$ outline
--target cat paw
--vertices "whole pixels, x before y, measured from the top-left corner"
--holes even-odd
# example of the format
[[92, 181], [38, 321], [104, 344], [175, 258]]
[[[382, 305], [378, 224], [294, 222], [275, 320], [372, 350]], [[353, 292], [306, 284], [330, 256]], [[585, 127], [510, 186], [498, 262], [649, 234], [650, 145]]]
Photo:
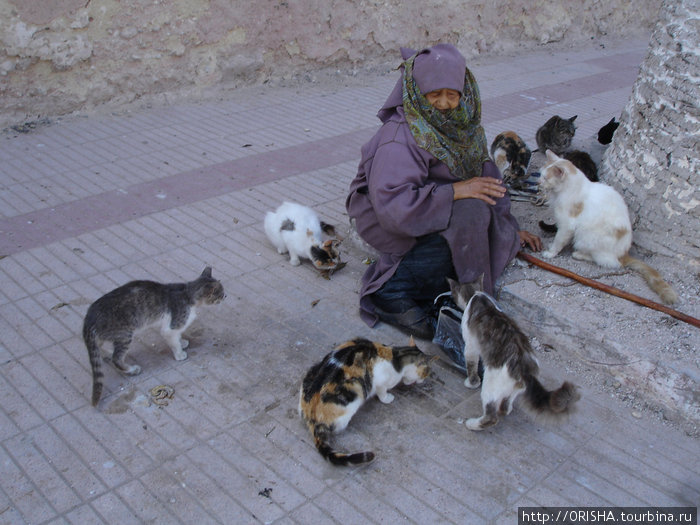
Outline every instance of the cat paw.
[[556, 256], [558, 254], [557, 253], [551, 250], [546, 250], [540, 253], [543, 258], [550, 259]]
[[189, 347], [189, 341], [185, 339], [181, 339], [181, 347], [183, 350]]
[[290, 264], [293, 266], [299, 266], [301, 263], [299, 259], [297, 258], [293, 258], [295, 259], [290, 259]]
[[130, 375], [136, 375], [140, 374], [142, 370], [140, 366], [138, 365], [132, 365], [125, 369], [124, 372], [125, 374]]
[[182, 350], [179, 352], [174, 353], [174, 359], [178, 361], [181, 361], [187, 359], [188, 355], [185, 351]]
[[283, 248], [277, 248], [277, 250], [279, 254], [283, 254], [287, 253], [287, 249]]
[[388, 404], [392, 402], [395, 398], [393, 394], [389, 393], [384, 394], [386, 395], [380, 396], [378, 395], [379, 400], [383, 403]]
[[480, 431], [484, 429], [481, 427], [480, 420], [482, 418], [470, 418], [465, 421], [465, 426], [469, 429], [473, 431]]
[[465, 387], [472, 389], [476, 389], [477, 387], [478, 389], [481, 384], [481, 382], [478, 378], [473, 381], [472, 382], [469, 378], [465, 379], [464, 383]]

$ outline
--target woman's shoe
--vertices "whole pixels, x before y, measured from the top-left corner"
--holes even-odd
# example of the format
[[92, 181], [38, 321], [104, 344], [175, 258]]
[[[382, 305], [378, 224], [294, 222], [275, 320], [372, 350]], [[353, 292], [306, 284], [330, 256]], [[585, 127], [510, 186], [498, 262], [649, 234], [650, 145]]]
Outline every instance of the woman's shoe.
[[381, 321], [396, 327], [409, 334], [421, 339], [432, 340], [434, 334], [435, 326], [433, 317], [416, 305], [404, 311], [395, 313], [387, 312], [376, 306], [375, 307], [375, 312]]

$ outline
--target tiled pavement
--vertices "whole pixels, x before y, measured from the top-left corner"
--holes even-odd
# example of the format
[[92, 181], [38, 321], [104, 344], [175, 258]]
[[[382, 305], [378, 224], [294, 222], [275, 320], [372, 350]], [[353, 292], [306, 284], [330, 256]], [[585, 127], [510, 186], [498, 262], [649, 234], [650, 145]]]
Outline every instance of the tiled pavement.
[[[359, 159], [359, 148], [377, 127], [376, 112], [396, 80], [393, 74], [343, 82], [243, 89], [214, 100], [62, 119], [27, 134], [4, 132], [0, 145], [0, 523], [516, 523], [519, 505], [695, 506], [700, 498], [700, 448], [696, 440], [651, 418], [638, 419], [602, 390], [585, 387], [578, 413], [559, 426], [537, 421], [518, 409], [494, 429], [477, 435], [458, 423], [479, 411], [478, 393], [465, 390], [459, 373], [441, 361], [425, 384], [400, 390], [392, 406], [370, 401], [336, 440], [339, 449], [376, 451], [377, 459], [366, 468], [337, 469], [322, 461], [296, 414], [298, 385], [305, 370], [338, 343], [358, 334], [388, 343], [404, 343], [405, 337], [386, 325], [370, 330], [357, 317], [357, 283], [365, 267], [357, 247], [345, 247], [346, 268], [324, 281], [307, 265], [292, 267], [267, 242], [261, 229], [264, 212], [289, 199], [313, 206], [326, 221], [347, 226], [343, 200]], [[624, 107], [647, 43], [635, 41], [575, 51], [540, 52], [472, 64], [482, 92], [484, 121], [489, 141], [501, 130], [517, 129], [531, 145], [536, 128], [552, 114], [578, 115], [578, 135], [589, 136]], [[172, 282], [192, 279], [208, 264], [228, 291], [224, 304], [203, 310], [189, 331], [189, 359], [176, 363], [155, 331], [141, 333], [128, 355], [145, 369], [140, 376], [126, 377], [106, 368], [105, 394], [98, 410], [89, 405], [91, 378], [80, 329], [87, 306], [105, 292], [129, 280], [145, 278]], [[149, 402], [149, 390], [162, 383], [174, 387], [174, 398], [163, 408]], [[567, 374], [543, 355], [544, 378], [553, 384]]]

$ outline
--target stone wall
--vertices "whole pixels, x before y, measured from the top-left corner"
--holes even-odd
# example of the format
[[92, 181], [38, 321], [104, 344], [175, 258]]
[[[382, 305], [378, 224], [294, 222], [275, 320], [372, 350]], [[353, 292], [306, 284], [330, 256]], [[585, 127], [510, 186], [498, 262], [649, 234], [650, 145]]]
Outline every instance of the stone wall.
[[635, 232], [635, 243], [648, 249], [680, 258], [700, 271], [700, 4], [695, 0], [665, 0], [659, 21], [652, 35], [648, 54], [642, 65], [630, 99], [621, 117], [621, 124], [604, 156], [601, 172], [603, 179], [619, 188], [630, 208]]
[[212, 85], [233, 87], [330, 67], [346, 72], [396, 59], [398, 46], [425, 46], [441, 41], [453, 42], [467, 55], [510, 52], [558, 42], [572, 45], [608, 34], [617, 36], [648, 34], [655, 23], [660, 0], [499, 0], [495, 1], [434, 0], [430, 2], [411, 0], [135, 0], [0, 0], [0, 127], [91, 108], [108, 103], [119, 104], [162, 93], [193, 97]]

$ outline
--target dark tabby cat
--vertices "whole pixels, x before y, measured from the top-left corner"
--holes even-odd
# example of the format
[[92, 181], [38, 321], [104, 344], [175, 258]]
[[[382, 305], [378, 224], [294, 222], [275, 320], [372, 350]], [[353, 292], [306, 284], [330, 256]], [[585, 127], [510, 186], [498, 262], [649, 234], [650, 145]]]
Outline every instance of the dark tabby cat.
[[514, 131], [506, 131], [496, 136], [491, 146], [490, 151], [493, 160], [503, 175], [505, 184], [512, 184], [524, 179], [527, 177], [527, 171], [531, 156], [531, 152], [523, 140]]
[[614, 116], [607, 124], [600, 128], [597, 136], [598, 142], [604, 145], [610, 144], [612, 140], [614, 133], [618, 127], [620, 123], [616, 121]]
[[83, 338], [89, 354], [93, 377], [92, 403], [95, 407], [100, 399], [103, 387], [103, 373], [101, 369], [101, 345], [105, 342], [111, 342], [113, 347], [111, 362], [121, 371], [130, 375], [140, 374], [141, 369], [137, 364], [129, 365], [124, 361], [134, 334], [139, 330], [157, 323], [176, 360], [185, 360], [188, 354], [184, 351], [188, 344], [187, 340], [181, 339], [181, 335], [196, 317], [195, 307], [206, 304], [217, 304], [225, 298], [222, 283], [212, 277], [211, 267], [207, 267], [196, 280], [185, 283], [163, 284], [151, 281], [132, 281], [108, 293], [97, 300], [88, 308], [83, 325]]
[[549, 119], [546, 123], [537, 130], [536, 135], [536, 139], [538, 147], [538, 151], [545, 153], [548, 149], [560, 155], [570, 147], [576, 129], [574, 122], [578, 115], [576, 115], [568, 119], [555, 115]]
[[[592, 182], [598, 182], [599, 180], [597, 169], [597, 166], [588, 153], [578, 150], [572, 150], [564, 154], [562, 157], [568, 160], [577, 168]], [[557, 228], [556, 224], [549, 224], [542, 220], [539, 220], [539, 225], [542, 230], [551, 233], [557, 233]]]
[[492, 297], [481, 291], [480, 283], [459, 284], [449, 279], [454, 302], [464, 311], [461, 323], [467, 372], [465, 384], [468, 388], [478, 388], [481, 383], [478, 373], [478, 361], [481, 356], [484, 368], [481, 396], [483, 413], [481, 417], [467, 419], [464, 424], [471, 430], [477, 431], [496, 424], [501, 416], [509, 414], [516, 398], [524, 392], [525, 406], [536, 413], [558, 416], [570, 413], [575, 403], [580, 397], [575, 386], [567, 381], [557, 390], [549, 391], [544, 388], [537, 378], [539, 368], [528, 339], [513, 320], [502, 311]]
[[395, 397], [388, 391], [400, 382], [405, 384], [422, 383], [429, 373], [429, 358], [418, 349], [411, 338], [410, 346], [392, 347], [358, 338], [340, 345], [309, 370], [304, 378], [300, 391], [299, 413], [313, 436], [315, 445], [322, 456], [335, 465], [349, 465], [369, 462], [374, 459], [373, 451], [347, 454], [334, 451], [329, 444], [331, 434], [343, 430], [363, 403], [376, 394], [382, 403], [391, 403]]

